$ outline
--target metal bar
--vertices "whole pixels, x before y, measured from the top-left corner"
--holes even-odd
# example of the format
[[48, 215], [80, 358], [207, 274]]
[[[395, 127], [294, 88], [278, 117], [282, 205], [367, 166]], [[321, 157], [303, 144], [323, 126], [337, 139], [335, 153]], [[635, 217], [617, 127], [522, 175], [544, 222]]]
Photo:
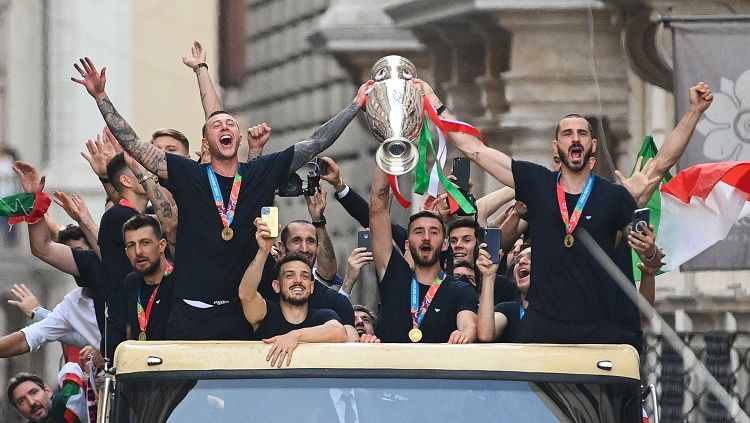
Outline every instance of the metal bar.
[[746, 14], [738, 14], [734, 15], [684, 15], [660, 16], [656, 19], [667, 26], [673, 22], [750, 22], [750, 15]]
[[742, 423], [750, 423], [750, 418], [739, 405], [738, 401], [721, 386], [715, 378], [695, 355], [692, 350], [685, 345], [674, 330], [667, 323], [634, 287], [632, 281], [624, 274], [584, 228], [577, 228], [576, 233], [576, 240], [580, 240], [587, 251], [612, 278], [632, 301], [637, 305], [641, 313], [648, 317], [652, 322], [655, 318], [659, 322], [662, 334], [664, 338], [674, 350], [681, 354], [687, 367], [692, 367], [697, 380], [703, 380], [703, 385], [725, 409], [735, 422]]

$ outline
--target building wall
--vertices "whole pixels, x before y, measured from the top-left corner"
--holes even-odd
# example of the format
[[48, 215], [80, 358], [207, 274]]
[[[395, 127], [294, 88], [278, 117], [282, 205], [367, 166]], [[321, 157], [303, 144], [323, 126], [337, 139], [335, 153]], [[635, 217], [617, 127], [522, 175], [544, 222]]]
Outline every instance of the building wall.
[[[212, 72], [216, 70], [216, 1], [190, 0], [177, 2], [127, 1], [109, 0], [94, 2], [84, 0], [56, 1], [16, 1], [0, 1], [0, 141], [18, 151], [20, 158], [37, 166], [47, 177], [46, 192], [56, 189], [82, 194], [97, 222], [103, 212], [104, 191], [79, 153], [85, 150], [84, 142], [100, 133], [104, 124], [95, 103], [83, 88], [70, 81], [71, 76], [78, 76], [72, 65], [79, 57], [90, 56], [99, 67], [107, 66], [107, 91], [120, 113], [127, 118], [141, 137], [148, 139], [154, 129], [171, 126], [186, 133], [196, 149], [200, 141], [200, 127], [204, 121], [194, 74], [181, 63], [181, 56], [189, 54], [193, 40], [198, 39], [208, 48], [208, 62]], [[76, 285], [72, 279], [30, 255], [25, 224], [12, 229], [17, 243], [2, 242], [0, 252], [0, 310], [0, 334], [5, 335], [30, 323], [16, 307], [7, 304], [12, 283], [25, 283], [37, 296], [41, 304], [51, 309]], [[33, 353], [0, 361], [0, 382], [20, 371], [30, 371], [41, 375], [53, 385], [62, 351], [57, 343], [52, 343]], [[16, 422], [21, 420], [4, 400], [0, 409], [0, 422]], [[65, 224], [71, 220], [54, 204], [49, 211], [58, 223]]]

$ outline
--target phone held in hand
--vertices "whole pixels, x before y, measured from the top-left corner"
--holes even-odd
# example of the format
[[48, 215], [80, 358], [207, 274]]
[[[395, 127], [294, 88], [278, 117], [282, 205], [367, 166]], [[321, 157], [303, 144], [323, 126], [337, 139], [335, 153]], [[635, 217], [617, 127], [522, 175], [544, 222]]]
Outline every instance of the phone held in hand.
[[324, 175], [328, 173], [328, 163], [318, 156], [315, 160], [317, 173], [319, 175]]
[[466, 194], [469, 192], [470, 166], [470, 160], [465, 157], [457, 157], [453, 159], [453, 167], [452, 172], [456, 179], [456, 184], [463, 193]]
[[261, 212], [261, 220], [266, 223], [271, 233], [271, 236], [275, 238], [278, 237], [278, 207], [262, 207]]
[[485, 228], [484, 233], [484, 243], [486, 243], [486, 249], [490, 254], [490, 258], [493, 264], [499, 263], [500, 259], [501, 237], [501, 229], [497, 228]]
[[650, 222], [650, 208], [642, 208], [634, 211], [630, 229], [641, 234], [644, 234], [645, 228], [649, 226]]
[[360, 230], [357, 234], [357, 247], [362, 248], [362, 247], [366, 249], [365, 251], [370, 252], [372, 251], [372, 247], [371, 243], [370, 232], [369, 230]]

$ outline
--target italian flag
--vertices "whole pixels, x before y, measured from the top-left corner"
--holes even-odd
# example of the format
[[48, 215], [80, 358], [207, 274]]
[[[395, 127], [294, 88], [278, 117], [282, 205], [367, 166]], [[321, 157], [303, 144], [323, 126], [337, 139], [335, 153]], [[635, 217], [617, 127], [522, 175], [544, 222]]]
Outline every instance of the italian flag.
[[64, 365], [58, 374], [58, 382], [61, 389], [62, 397], [61, 399], [64, 405], [64, 421], [67, 423], [89, 423], [88, 402], [86, 395], [85, 383], [83, 379], [83, 372], [78, 364], [69, 362]]
[[[651, 224], [655, 229], [658, 245], [666, 252], [664, 271], [673, 270], [726, 237], [736, 221], [750, 215], [750, 162], [721, 162], [695, 165], [680, 172], [673, 177], [668, 173], [661, 182], [660, 189], [654, 193], [647, 206], [651, 211]], [[638, 155], [643, 157], [642, 166], [649, 159], [654, 157], [658, 151], [652, 137], [648, 135], [645, 139]], [[641, 261], [633, 251], [633, 268], [635, 279], [640, 281], [640, 272], [635, 265]]]
[[662, 185], [659, 191], [661, 198], [661, 218], [656, 243], [666, 252], [664, 271], [673, 270], [726, 237], [736, 221], [750, 215], [750, 162], [722, 162], [695, 165], [680, 172], [669, 182]]

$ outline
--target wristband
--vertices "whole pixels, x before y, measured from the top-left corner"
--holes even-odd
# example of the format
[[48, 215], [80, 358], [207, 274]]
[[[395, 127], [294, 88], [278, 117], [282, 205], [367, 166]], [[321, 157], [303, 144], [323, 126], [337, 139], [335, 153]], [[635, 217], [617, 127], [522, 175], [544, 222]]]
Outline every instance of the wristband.
[[199, 63], [193, 70], [197, 72], [198, 68], [204, 67], [207, 71], [208, 70], [208, 66], [204, 61], [203, 63]]
[[311, 224], [316, 228], [321, 228], [325, 227], [326, 223], [326, 220], [324, 216], [321, 216], [320, 220], [316, 221], [312, 221]]
[[446, 108], [444, 104], [441, 104], [440, 106], [436, 108], [436, 114], [440, 116], [444, 112]]
[[149, 180], [152, 176], [152, 175], [147, 173], [139, 179], [138, 180], [139, 183], [142, 184]]

